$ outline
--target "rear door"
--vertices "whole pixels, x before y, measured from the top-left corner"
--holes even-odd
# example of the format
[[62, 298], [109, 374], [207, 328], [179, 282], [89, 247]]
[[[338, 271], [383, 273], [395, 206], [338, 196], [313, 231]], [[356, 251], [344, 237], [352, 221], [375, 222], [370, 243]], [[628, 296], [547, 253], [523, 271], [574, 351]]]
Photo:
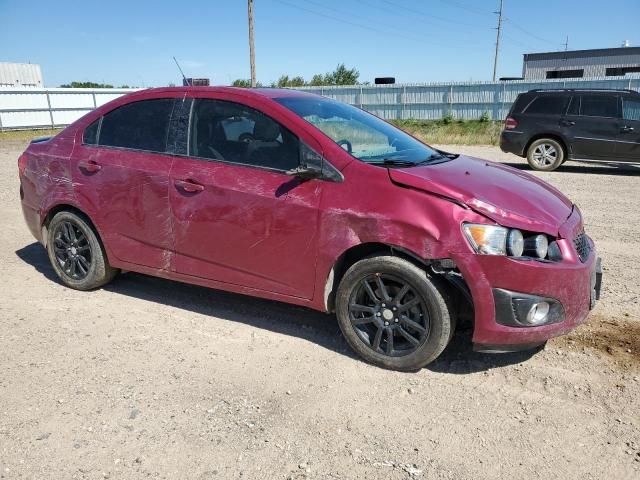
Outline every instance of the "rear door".
[[616, 144], [615, 151], [617, 159], [629, 161], [640, 162], [640, 97], [624, 95], [622, 98], [622, 119]]
[[618, 96], [614, 94], [590, 94], [587, 93], [573, 96], [572, 102], [566, 115], [562, 121], [565, 136], [571, 145], [571, 158], [598, 159], [610, 159], [614, 158], [615, 143], [617, 138], [619, 126], [619, 113]]
[[192, 109], [189, 154], [176, 159], [171, 170], [171, 201], [175, 247], [174, 268], [178, 273], [285, 295], [308, 298], [313, 296], [317, 248], [318, 210], [323, 182], [316, 180], [305, 181], [286, 175], [286, 171], [299, 165], [301, 149], [310, 147], [319, 152], [320, 145], [303, 131], [294, 132], [278, 120], [263, 113], [258, 105], [249, 106], [245, 102], [256, 101], [227, 95], [223, 99], [196, 98]]
[[153, 268], [166, 269], [170, 267], [172, 238], [169, 203], [169, 171], [174, 157], [167, 152], [170, 119], [175, 106], [181, 104], [179, 98], [162, 98], [132, 102], [116, 108], [85, 129], [83, 141], [75, 147], [73, 154], [75, 192], [91, 214], [112, 254], [122, 261]]

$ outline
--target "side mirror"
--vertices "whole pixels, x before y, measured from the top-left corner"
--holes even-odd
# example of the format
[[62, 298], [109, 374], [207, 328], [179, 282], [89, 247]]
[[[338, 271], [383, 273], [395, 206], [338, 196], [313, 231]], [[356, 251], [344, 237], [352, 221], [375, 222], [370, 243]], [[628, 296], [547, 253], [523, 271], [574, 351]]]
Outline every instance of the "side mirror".
[[290, 176], [295, 176], [302, 179], [307, 180], [319, 178], [323, 177], [323, 172], [321, 168], [306, 164], [308, 165], [300, 165], [293, 169], [286, 171], [285, 173]]

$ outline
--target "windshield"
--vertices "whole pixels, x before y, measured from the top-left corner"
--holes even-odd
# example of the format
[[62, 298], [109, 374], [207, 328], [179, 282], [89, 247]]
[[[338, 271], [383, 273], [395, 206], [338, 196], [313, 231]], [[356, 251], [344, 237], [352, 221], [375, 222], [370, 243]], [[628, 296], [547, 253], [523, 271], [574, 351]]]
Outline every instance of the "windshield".
[[320, 130], [353, 156], [365, 162], [389, 165], [394, 163], [407, 166], [443, 158], [440, 153], [413, 138], [399, 129], [360, 109], [346, 104], [324, 98], [311, 97], [307, 98], [285, 97], [273, 99], [290, 110]]

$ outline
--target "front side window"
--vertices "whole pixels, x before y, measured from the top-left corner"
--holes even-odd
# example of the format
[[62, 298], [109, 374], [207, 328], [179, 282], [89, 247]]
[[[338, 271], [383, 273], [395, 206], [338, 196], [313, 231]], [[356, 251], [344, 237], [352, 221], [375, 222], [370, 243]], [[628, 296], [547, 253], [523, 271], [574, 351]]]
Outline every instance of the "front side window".
[[623, 98], [623, 118], [626, 120], [631, 120], [640, 121], [640, 100], [634, 100]]
[[284, 126], [259, 111], [244, 105], [227, 101], [208, 99], [197, 99], [194, 106], [191, 126], [190, 155], [197, 157], [286, 171], [295, 168], [299, 165], [300, 144], [298, 138]]
[[581, 115], [585, 116], [602, 117], [618, 117], [618, 99], [616, 96], [608, 95], [583, 95], [581, 101]]
[[100, 146], [108, 146], [163, 153], [166, 151], [170, 119], [175, 99], [154, 99], [135, 102], [124, 105], [106, 114], [103, 118], [98, 141]]
[[440, 153], [415, 139], [401, 130], [364, 111], [352, 106], [324, 98], [283, 97], [273, 99], [295, 113], [321, 131], [353, 156], [358, 159], [368, 163], [380, 163], [394, 161], [416, 164], [443, 157]]
[[555, 115], [561, 115], [564, 111], [566, 107], [568, 97], [561, 95], [544, 95], [536, 98], [527, 108], [525, 112], [528, 114]]

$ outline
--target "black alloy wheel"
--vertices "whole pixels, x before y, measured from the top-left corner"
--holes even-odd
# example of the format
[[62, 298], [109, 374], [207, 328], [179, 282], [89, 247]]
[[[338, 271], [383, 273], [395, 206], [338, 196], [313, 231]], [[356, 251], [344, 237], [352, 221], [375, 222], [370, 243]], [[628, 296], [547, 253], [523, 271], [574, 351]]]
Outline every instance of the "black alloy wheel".
[[74, 280], [82, 280], [88, 275], [93, 260], [93, 256], [89, 242], [82, 230], [76, 225], [70, 221], [66, 220], [57, 224], [53, 233], [55, 258], [64, 274]]
[[396, 357], [410, 354], [417, 350], [428, 338], [430, 329], [430, 321], [429, 312], [426, 304], [409, 282], [393, 275], [376, 273], [363, 278], [357, 288], [353, 290], [349, 303], [349, 317], [354, 329], [362, 341], [375, 352]]

